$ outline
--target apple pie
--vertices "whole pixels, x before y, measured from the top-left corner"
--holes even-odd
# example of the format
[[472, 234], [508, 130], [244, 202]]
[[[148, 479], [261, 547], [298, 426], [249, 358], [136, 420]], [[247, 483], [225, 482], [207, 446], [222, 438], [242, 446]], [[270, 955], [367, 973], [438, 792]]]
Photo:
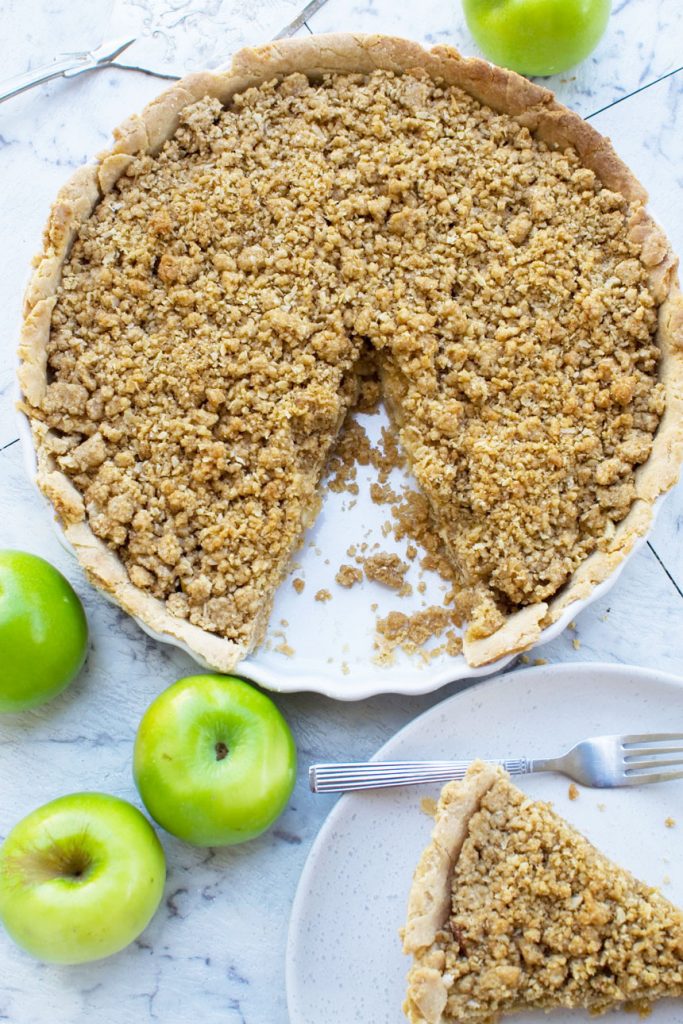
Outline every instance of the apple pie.
[[546, 804], [531, 800], [512, 784], [504, 770], [477, 761], [462, 781], [445, 785], [438, 804], [433, 834], [414, 875], [403, 947], [414, 956], [404, 1010], [411, 1024], [493, 1024], [502, 1015], [516, 1011], [584, 1008], [595, 1014], [621, 1005], [645, 1013], [653, 1000], [683, 996], [683, 914], [658, 892], [606, 858]]
[[645, 210], [645, 191], [600, 135], [536, 84], [484, 62], [386, 37], [335, 34], [240, 51], [228, 72], [190, 74], [116, 131], [114, 146], [65, 185], [52, 211], [25, 303], [20, 381], [37, 448], [39, 481], [89, 577], [150, 628], [186, 643], [203, 663], [228, 671], [262, 639], [276, 588], [320, 503], [320, 476], [371, 359], [379, 372], [383, 397], [448, 554], [458, 586], [458, 610], [466, 617], [465, 656], [475, 666], [530, 646], [567, 606], [609, 576], [651, 523], [653, 502], [675, 482], [683, 452], [683, 311], [672, 250]]

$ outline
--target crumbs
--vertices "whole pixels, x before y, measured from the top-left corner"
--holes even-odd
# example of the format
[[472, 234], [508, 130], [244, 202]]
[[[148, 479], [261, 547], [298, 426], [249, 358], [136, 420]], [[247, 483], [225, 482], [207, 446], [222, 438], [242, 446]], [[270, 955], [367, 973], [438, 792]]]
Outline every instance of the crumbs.
[[[392, 590], [398, 597], [409, 597], [415, 589], [406, 577], [413, 563], [419, 573], [434, 572], [449, 585], [441, 606], [432, 605], [410, 614], [395, 611], [376, 619], [375, 660], [381, 664], [391, 663], [395, 650], [419, 655], [427, 662], [440, 655], [456, 656], [462, 654], [462, 641], [453, 628], [462, 624], [462, 615], [455, 606], [456, 592], [453, 569], [449, 563], [444, 544], [437, 531], [427, 498], [403, 484], [401, 493], [388, 482], [392, 471], [405, 467], [406, 459], [398, 444], [397, 432], [391, 428], [383, 428], [377, 445], [372, 443], [362, 425], [348, 416], [328, 464], [328, 489], [338, 493], [358, 494], [358, 466], [373, 466], [378, 478], [370, 484], [370, 499], [377, 505], [390, 506], [392, 518], [382, 523], [381, 532], [384, 537], [392, 535], [397, 542], [407, 540], [405, 559], [396, 553], [378, 550], [379, 545], [362, 541], [349, 545], [345, 552], [349, 560], [340, 565], [334, 579], [343, 589], [351, 589], [365, 579]], [[328, 601], [332, 596], [329, 591], [320, 591], [314, 596], [317, 601]], [[426, 594], [427, 586], [422, 578], [415, 585], [418, 595]], [[438, 647], [427, 648], [434, 640], [442, 640]], [[376, 613], [379, 605], [372, 603], [371, 612]]]
[[439, 534], [427, 498], [418, 492], [406, 488], [400, 501], [391, 508], [395, 522], [394, 535], [397, 541], [407, 538], [415, 543], [409, 544], [408, 549], [414, 560], [418, 551], [417, 545], [424, 553], [420, 563], [422, 569], [435, 572], [446, 582], [453, 584], [455, 576], [453, 568], [448, 558], [444, 543]]
[[664, 822], [665, 826], [670, 829], [675, 827], [676, 825], [676, 821], [675, 819], [671, 817], [667, 817]]
[[568, 797], [570, 801], [574, 801], [579, 798], [580, 792], [577, 786], [572, 782], [568, 788]]
[[301, 578], [297, 577], [292, 580], [292, 585], [297, 594], [301, 594], [305, 588], [305, 581]]
[[401, 596], [406, 596], [412, 593], [412, 586], [404, 580], [409, 567], [396, 553], [380, 552], [367, 556], [362, 552], [367, 549], [367, 544], [361, 544], [359, 553], [355, 545], [351, 546], [346, 553], [355, 558], [356, 566], [345, 563], [341, 565], [335, 577], [336, 582], [341, 586], [348, 589], [362, 580], [364, 570], [366, 578], [370, 581], [379, 583], [391, 589], [398, 591]]
[[363, 577], [362, 571], [357, 567], [347, 564], [342, 564], [335, 577], [337, 583], [344, 588], [349, 589], [355, 584], [361, 581]]
[[[361, 464], [371, 464], [379, 478], [370, 485], [370, 496], [375, 505], [390, 505], [392, 519], [382, 524], [383, 537], [392, 535], [397, 542], [408, 540], [404, 561], [398, 554], [379, 551], [367, 554], [367, 544], [351, 545], [346, 552], [364, 572], [367, 579], [389, 588], [403, 598], [413, 594], [413, 587], [406, 577], [412, 563], [416, 564], [421, 572], [433, 572], [449, 585], [441, 607], [433, 605], [410, 614], [394, 611], [376, 621], [376, 646], [379, 662], [391, 661], [395, 650], [400, 649], [409, 654], [419, 653], [428, 661], [444, 653], [454, 657], [462, 653], [462, 640], [451, 627], [462, 625], [462, 615], [454, 605], [457, 595], [454, 573], [432, 515], [429, 503], [424, 495], [404, 485], [401, 494], [388, 482], [393, 470], [405, 468], [406, 459], [398, 444], [397, 432], [391, 428], [382, 428], [380, 442], [367, 448], [367, 434], [357, 431], [342, 451], [346, 460], [356, 453]], [[340, 585], [350, 587], [360, 580], [354, 566], [342, 565], [336, 577]], [[421, 596], [428, 589], [424, 580], [419, 579], [415, 588]], [[428, 651], [425, 645], [440, 637], [444, 640], [440, 646]], [[356, 478], [351, 470], [347, 470], [347, 479]], [[378, 606], [373, 603], [371, 610], [376, 611]]]
[[399, 496], [392, 488], [389, 484], [381, 484], [374, 482], [370, 488], [370, 495], [373, 502], [378, 505], [389, 504], [399, 501]]
[[381, 433], [381, 441], [379, 447], [372, 447], [370, 451], [370, 463], [378, 471], [379, 484], [385, 484], [393, 469], [403, 469], [406, 464], [406, 456], [399, 448], [396, 434], [393, 429], [383, 427]]
[[316, 592], [315, 597], [315, 601], [322, 603], [326, 603], [332, 599], [332, 593], [327, 589], [321, 589]]
[[336, 493], [346, 492], [356, 496], [359, 492], [359, 487], [356, 481], [357, 477], [357, 465], [367, 466], [371, 459], [371, 444], [364, 427], [349, 415], [346, 420], [337, 440], [327, 467], [329, 478], [327, 482], [327, 489]]
[[365, 575], [368, 580], [377, 582], [391, 589], [405, 592], [405, 575], [408, 570], [408, 565], [400, 559], [398, 555], [380, 552], [365, 559], [364, 566]]
[[581, 643], [580, 639], [577, 634], [577, 625], [575, 620], [572, 620], [568, 625], [567, 629], [575, 634], [572, 638], [571, 641], [573, 649], [578, 651], [581, 647]]
[[423, 797], [420, 801], [420, 808], [423, 813], [433, 818], [436, 818], [437, 805], [437, 801], [430, 797]]
[[[455, 623], [455, 613], [451, 610], [434, 605], [410, 615], [397, 611], [392, 611], [384, 618], [377, 619], [377, 640], [375, 646], [379, 653], [377, 660], [380, 664], [390, 662], [393, 652], [399, 648], [405, 652], [411, 654], [419, 650], [428, 661], [444, 652], [454, 657], [462, 652], [462, 639], [451, 628]], [[445, 642], [442, 647], [429, 651], [424, 648], [428, 642], [445, 634]]]

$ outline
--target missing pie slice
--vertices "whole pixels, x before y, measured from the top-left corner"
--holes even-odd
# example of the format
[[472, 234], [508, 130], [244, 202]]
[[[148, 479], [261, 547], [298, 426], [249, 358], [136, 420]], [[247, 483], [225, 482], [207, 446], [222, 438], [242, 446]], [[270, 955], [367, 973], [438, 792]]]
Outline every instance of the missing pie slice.
[[404, 1010], [411, 1024], [491, 1024], [507, 1013], [530, 1009], [584, 1008], [596, 1014], [621, 1005], [645, 1010], [652, 1000], [683, 995], [683, 914], [658, 892], [612, 862], [546, 804], [531, 800], [512, 784], [503, 770], [477, 761], [462, 781], [447, 784], [441, 793], [431, 840], [417, 867], [409, 900], [403, 948], [414, 956]]
[[116, 130], [113, 148], [75, 175], [56, 200], [26, 299], [19, 377], [38, 452], [38, 477], [89, 577], [150, 628], [184, 642], [204, 663], [227, 672], [262, 640], [276, 587], [319, 506], [318, 488], [329, 452], [356, 397], [369, 355], [378, 366], [386, 403], [444, 544], [457, 582], [459, 610], [468, 622], [464, 653], [474, 666], [529, 647], [566, 608], [608, 577], [650, 525], [654, 500], [676, 481], [683, 450], [683, 310], [673, 253], [645, 209], [645, 191], [603, 138], [543, 87], [442, 46], [429, 51], [404, 40], [347, 34], [278, 43], [237, 54], [229, 71], [189, 75]]

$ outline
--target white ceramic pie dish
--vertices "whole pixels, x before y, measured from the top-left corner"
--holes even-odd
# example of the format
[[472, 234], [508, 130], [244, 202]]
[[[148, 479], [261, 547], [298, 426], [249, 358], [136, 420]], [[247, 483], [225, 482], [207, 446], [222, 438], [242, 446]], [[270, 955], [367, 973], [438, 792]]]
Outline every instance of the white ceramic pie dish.
[[[432, 574], [423, 576], [428, 588], [425, 594], [400, 599], [380, 585], [364, 581], [347, 591], [335, 584], [334, 577], [341, 563], [354, 563], [346, 552], [350, 544], [378, 544], [381, 549], [404, 553], [405, 547], [382, 535], [382, 525], [388, 518], [385, 506], [374, 505], [368, 493], [375, 471], [358, 466], [359, 496], [329, 492], [317, 521], [308, 532], [294, 563], [296, 567], [277, 592], [265, 643], [240, 663], [235, 671], [265, 688], [279, 692], [316, 692], [337, 700], [359, 700], [385, 693], [415, 695], [431, 692], [452, 681], [472, 680], [500, 671], [516, 657], [512, 654], [479, 668], [468, 666], [463, 655], [454, 657], [443, 654], [426, 664], [419, 655], [398, 654], [393, 664], [379, 664], [374, 660], [375, 615], [385, 615], [393, 609], [409, 613], [418, 609], [423, 601], [439, 604], [443, 585]], [[543, 630], [535, 649], [556, 638], [579, 613], [610, 590], [627, 564], [648, 539], [640, 536], [609, 578], [597, 585], [587, 597], [571, 603], [555, 623]], [[28, 419], [20, 412], [18, 422], [26, 471], [34, 485], [37, 469], [36, 455]], [[205, 668], [212, 668], [179, 640], [153, 630], [136, 617], [137, 624], [156, 641], [179, 647]], [[382, 412], [362, 419], [369, 434], [379, 434], [379, 427], [388, 423]], [[303, 578], [307, 584], [301, 596], [291, 587], [291, 578]], [[75, 555], [55, 518], [55, 530], [64, 547]], [[316, 601], [313, 594], [326, 589], [334, 596], [327, 602]], [[664, 495], [654, 503], [652, 526]], [[395, 470], [394, 489], [400, 486], [401, 474]], [[277, 649], [284, 644], [295, 652], [289, 655]], [[52, 507], [36, 486], [51, 514]], [[415, 574], [407, 578], [417, 583], [419, 577]], [[379, 606], [375, 614], [370, 609], [372, 603]]]
[[[432, 605], [442, 605], [445, 585], [436, 578], [425, 577], [426, 592], [416, 591], [422, 575], [412, 571], [407, 578], [415, 586], [412, 598], [400, 600], [377, 584], [365, 582], [345, 591], [333, 581], [339, 565], [353, 561], [347, 554], [349, 546], [367, 545], [366, 555], [378, 550], [405, 552], [407, 542], [397, 546], [383, 529], [388, 514], [370, 500], [369, 487], [372, 477], [359, 467], [360, 494], [357, 499], [328, 492], [322, 513], [306, 535], [302, 550], [295, 555], [296, 572], [306, 581], [305, 595], [299, 596], [286, 581], [278, 589], [265, 642], [235, 669], [265, 687], [283, 692], [314, 691], [339, 699], [359, 699], [385, 692], [412, 694], [424, 693], [454, 680], [473, 679], [500, 670], [515, 657], [509, 654], [475, 669], [463, 658], [442, 654], [432, 659], [400, 653], [391, 663], [377, 663], [375, 643], [375, 619], [393, 610], [410, 613]], [[649, 472], [640, 495], [651, 509], [641, 507], [637, 516], [628, 516], [608, 557], [595, 553], [576, 573], [571, 587], [561, 593], [548, 612], [558, 619], [539, 634], [534, 647], [554, 639], [589, 603], [603, 596], [614, 583], [628, 560], [642, 545], [648, 536], [637, 536], [648, 520], [651, 531], [659, 501], [652, 498], [664, 485]], [[177, 637], [160, 633], [136, 618], [140, 626], [153, 638], [180, 648], [205, 667], [212, 667]], [[24, 420], [21, 430], [29, 475], [36, 479], [36, 457], [29, 426]], [[514, 649], [522, 648], [538, 631], [536, 613], [532, 625], [515, 623]], [[339, 36], [334, 45], [353, 43], [354, 61], [364, 54], [363, 37]], [[267, 47], [262, 51], [244, 51], [240, 56], [249, 63], [253, 55], [261, 75], [260, 59], [273, 57]], [[507, 636], [505, 643], [471, 659], [479, 663], [514, 645]], [[318, 43], [294, 47], [296, 59], [308, 70], [309, 50]], [[415, 44], [391, 39], [388, 46], [408, 47], [413, 59]], [[628, 187], [640, 188], [627, 170], [622, 168]], [[312, 595], [324, 595], [328, 590], [333, 597], [330, 601], [312, 600]], [[377, 424], [387, 423], [383, 413], [374, 419], [374, 431], [378, 434]], [[401, 487], [400, 475], [391, 481], [395, 491]], [[577, 591], [583, 596], [564, 607]], [[582, 133], [586, 127], [580, 122], [573, 126]], [[293, 65], [285, 59], [285, 70], [292, 70]], [[668, 458], [669, 478], [673, 466]], [[603, 579], [618, 558], [610, 575]], [[374, 62], [374, 50], [367, 50]], [[61, 540], [69, 547], [61, 530]]]

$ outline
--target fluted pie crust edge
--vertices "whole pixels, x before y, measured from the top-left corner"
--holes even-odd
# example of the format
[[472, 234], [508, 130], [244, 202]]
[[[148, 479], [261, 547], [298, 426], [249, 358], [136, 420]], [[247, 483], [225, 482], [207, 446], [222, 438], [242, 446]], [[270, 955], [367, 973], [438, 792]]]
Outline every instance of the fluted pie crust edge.
[[[676, 275], [677, 261], [661, 230], [643, 209], [648, 194], [613, 150], [611, 143], [576, 114], [558, 103], [550, 91], [511, 72], [474, 58], [463, 58], [451, 47], [438, 46], [428, 50], [406, 39], [342, 33], [282, 41], [238, 52], [227, 71], [190, 73], [114, 131], [114, 144], [92, 164], [79, 169], [60, 191], [51, 211], [39, 257], [24, 300], [24, 320], [20, 343], [19, 383], [29, 404], [39, 406], [47, 387], [47, 345], [62, 267], [80, 227], [136, 156], [156, 153], [177, 129], [181, 109], [208, 95], [227, 105], [238, 91], [296, 71], [313, 78], [329, 72], [368, 73], [378, 69], [400, 72], [421, 67], [433, 78], [459, 87], [498, 112], [507, 113], [551, 146], [574, 146], [582, 161], [609, 188], [637, 205], [630, 222], [629, 237], [641, 246], [641, 259], [649, 272], [649, 286], [659, 306], [657, 340], [661, 354], [659, 373], [666, 390], [666, 407], [648, 459], [635, 473], [636, 498], [626, 518], [618, 524], [607, 549], [591, 553], [552, 600], [517, 610], [492, 636], [464, 643], [464, 654], [470, 666], [480, 666], [531, 647], [572, 602], [586, 598], [596, 586], [608, 578], [651, 525], [654, 501], [677, 481], [683, 454], [683, 302]], [[37, 483], [55, 508], [66, 537], [91, 581], [150, 629], [188, 647], [204, 665], [229, 672], [261, 638], [267, 622], [267, 607], [254, 624], [250, 641], [240, 645], [169, 614], [163, 602], [132, 585], [121, 560], [90, 530], [81, 496], [42, 443], [48, 428], [35, 418], [31, 422], [38, 460]]]

